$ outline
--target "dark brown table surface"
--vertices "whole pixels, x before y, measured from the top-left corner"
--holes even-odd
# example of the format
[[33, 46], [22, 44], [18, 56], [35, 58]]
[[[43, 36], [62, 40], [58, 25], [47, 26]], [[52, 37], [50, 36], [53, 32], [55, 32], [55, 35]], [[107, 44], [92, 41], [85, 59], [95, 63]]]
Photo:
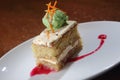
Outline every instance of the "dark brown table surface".
[[[1, 57], [7, 52], [11, 49], [23, 42], [37, 35], [45, 28], [42, 23], [41, 20], [45, 12], [44, 11], [47, 7], [44, 5], [50, 1], [50, 0], [1, 0], [0, 3], [0, 57]], [[105, 20], [114, 21], [120, 21], [120, 0], [58, 0], [58, 2], [59, 2], [57, 6], [63, 10], [69, 15], [69, 19], [75, 20], [79, 22], [79, 23], [93, 21], [101, 21]], [[108, 71], [92, 79], [95, 80], [120, 80], [120, 64], [117, 64], [115, 67]], [[51, 0], [52, 1], [54, 0]]]

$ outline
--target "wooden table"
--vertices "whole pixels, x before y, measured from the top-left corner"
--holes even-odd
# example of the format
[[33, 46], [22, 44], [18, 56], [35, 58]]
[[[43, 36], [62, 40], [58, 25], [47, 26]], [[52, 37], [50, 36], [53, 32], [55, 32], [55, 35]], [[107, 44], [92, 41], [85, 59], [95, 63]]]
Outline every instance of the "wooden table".
[[[51, 0], [5, 0], [0, 2], [0, 41], [0, 57], [1, 57], [7, 52], [11, 49], [23, 42], [37, 35], [45, 28], [42, 23], [41, 20], [45, 12], [44, 11], [47, 7], [44, 5], [50, 1]], [[79, 23], [91, 21], [101, 21], [105, 20], [116, 21], [120, 21], [120, 0], [58, 0], [59, 2], [58, 7], [65, 11], [69, 16], [70, 19], [77, 20]], [[94, 80], [120, 80], [120, 65], [119, 63], [116, 67], [109, 71], [93, 79]]]

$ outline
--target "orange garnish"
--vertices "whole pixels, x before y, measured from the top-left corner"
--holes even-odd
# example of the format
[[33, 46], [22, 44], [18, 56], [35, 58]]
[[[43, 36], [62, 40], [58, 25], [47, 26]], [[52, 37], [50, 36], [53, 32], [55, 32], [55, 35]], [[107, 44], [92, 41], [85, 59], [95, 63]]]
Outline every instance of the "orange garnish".
[[58, 9], [56, 7], [57, 1], [55, 1], [52, 7], [51, 2], [47, 4], [48, 7], [46, 11], [48, 17], [48, 13], [50, 16], [49, 20], [48, 20], [50, 25], [50, 29], [51, 29], [53, 33], [54, 31], [51, 21], [52, 23], [52, 19], [56, 9]]
[[54, 33], [54, 30], [51, 23], [50, 22], [50, 27], [53, 33]]
[[48, 7], [46, 11], [48, 13], [46, 14], [50, 13], [50, 7], [49, 7], [51, 4], [51, 2], [47, 4]]
[[47, 37], [49, 40], [49, 35], [50, 37], [49, 32], [48, 30], [46, 31]]

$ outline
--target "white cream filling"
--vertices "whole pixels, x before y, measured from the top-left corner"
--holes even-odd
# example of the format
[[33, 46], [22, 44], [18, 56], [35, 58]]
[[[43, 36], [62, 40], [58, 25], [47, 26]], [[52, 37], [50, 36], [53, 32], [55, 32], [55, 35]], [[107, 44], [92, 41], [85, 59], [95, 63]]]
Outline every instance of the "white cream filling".
[[40, 45], [44, 45], [48, 47], [52, 47], [51, 43], [57, 40], [63, 36], [63, 34], [64, 34], [77, 24], [77, 22], [75, 21], [67, 21], [68, 25], [65, 26], [57, 30], [56, 30], [53, 34], [50, 30], [49, 39], [46, 33], [46, 30], [48, 29], [46, 29], [39, 34], [41, 35], [38, 35], [38, 36], [34, 38], [33, 43], [36, 44]]
[[70, 45], [63, 51], [59, 57], [57, 62], [55, 61], [50, 60], [48, 59], [42, 58], [38, 59], [41, 61], [45, 61], [53, 64], [56, 64], [65, 58], [69, 51], [75, 47], [76, 45], [77, 47], [77, 45], [79, 41], [78, 39], [74, 44], [74, 45]]
[[57, 64], [57, 62], [56, 61], [48, 60], [50, 59], [41, 58], [38, 60], [48, 62], [53, 64]]

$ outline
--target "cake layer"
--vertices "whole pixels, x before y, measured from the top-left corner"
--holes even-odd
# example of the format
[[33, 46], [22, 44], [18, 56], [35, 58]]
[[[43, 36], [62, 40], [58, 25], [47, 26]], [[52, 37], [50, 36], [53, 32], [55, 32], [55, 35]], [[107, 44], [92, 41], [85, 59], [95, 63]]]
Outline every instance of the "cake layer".
[[77, 46], [80, 40], [78, 40], [73, 44], [75, 45], [68, 45], [70, 46], [66, 47], [65, 51], [64, 49], [63, 51], [59, 57], [58, 57], [57, 61], [54, 61], [50, 59], [40, 58], [38, 59], [41, 61], [49, 62], [49, 63], [53, 64], [57, 64], [65, 58], [69, 51], [73, 49], [73, 48]]
[[[66, 53], [68, 54], [63, 53], [61, 54], [65, 54], [61, 61], [59, 62], [55, 62], [49, 59], [43, 60], [45, 59], [41, 60], [41, 58], [37, 58], [36, 62], [38, 66], [40, 64], [41, 64], [53, 70], [58, 71], [62, 68], [63, 68], [63, 67], [68, 59], [72, 57], [70, 56], [72, 56], [78, 53], [78, 51], [79, 53], [82, 48], [81, 40], [78, 40], [77, 44], [78, 43], [77, 45], [73, 45], [75, 46]], [[56, 63], [57, 63], [57, 64], [56, 65]]]
[[60, 38], [67, 32], [76, 25], [77, 25], [77, 22], [75, 21], [67, 21], [67, 25], [66, 25], [59, 29], [55, 30], [54, 34], [53, 32], [49, 31], [50, 32], [49, 35], [49, 39], [46, 33], [47, 29], [46, 29], [40, 33], [41, 34], [37, 36], [33, 41], [34, 44], [43, 45], [43, 46], [52, 47], [54, 46], [53, 43], [58, 40], [60, 39], [58, 38]]
[[[68, 31], [62, 35], [63, 36], [52, 43], [53, 44], [52, 47], [45, 46], [38, 44], [34, 43], [34, 39], [33, 42], [33, 44], [31, 44], [35, 46], [32, 47], [35, 54], [35, 57], [38, 58], [48, 58], [53, 60], [57, 60], [59, 56], [60, 56], [64, 49], [70, 45], [73, 45], [75, 41], [78, 41], [76, 40], [80, 39], [79, 35], [77, 31], [77, 26], [76, 25], [72, 26], [72, 28]], [[36, 41], [36, 38], [35, 39]], [[39, 42], [39, 39], [38, 40]]]

